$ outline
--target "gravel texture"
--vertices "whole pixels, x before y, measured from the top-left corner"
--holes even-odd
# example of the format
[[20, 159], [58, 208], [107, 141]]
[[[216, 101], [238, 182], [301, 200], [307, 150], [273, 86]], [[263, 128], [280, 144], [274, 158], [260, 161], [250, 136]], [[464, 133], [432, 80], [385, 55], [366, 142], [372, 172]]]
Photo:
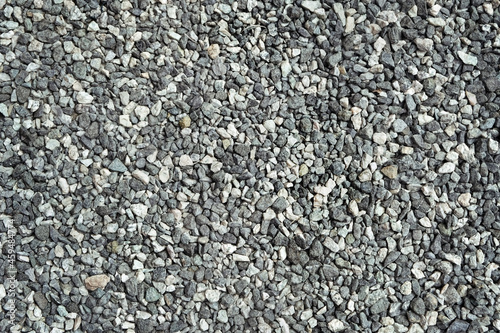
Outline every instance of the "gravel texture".
[[[500, 332], [500, 2], [496, 0], [350, 0], [188, 1], [166, 0], [0, 0], [0, 228], [2, 252], [0, 259], [0, 332], [58, 333], [63, 332], [368, 332], [393, 333], [448, 332]], [[15, 318], [11, 322], [6, 312], [15, 301]], [[8, 259], [9, 252], [16, 253], [12, 268]]]

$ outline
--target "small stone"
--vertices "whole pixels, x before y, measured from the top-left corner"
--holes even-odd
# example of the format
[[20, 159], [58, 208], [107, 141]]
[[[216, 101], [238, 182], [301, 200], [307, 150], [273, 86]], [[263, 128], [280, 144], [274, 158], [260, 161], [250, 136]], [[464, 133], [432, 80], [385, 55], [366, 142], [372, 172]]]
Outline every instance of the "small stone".
[[355, 22], [354, 17], [350, 16], [348, 18], [347, 16], [346, 22], [345, 33], [348, 34], [354, 31], [355, 26]]
[[424, 315], [426, 311], [425, 306], [424, 300], [418, 297], [413, 299], [410, 304], [411, 309], [416, 313], [420, 315]]
[[219, 301], [220, 297], [220, 291], [211, 289], [209, 289], [205, 291], [205, 295], [206, 299], [210, 302], [214, 302], [214, 303]]
[[316, 11], [316, 10], [321, 8], [321, 2], [319, 1], [303, 1], [301, 5], [302, 5], [302, 7], [312, 12]]
[[392, 125], [394, 130], [396, 133], [400, 133], [402, 132], [408, 127], [406, 123], [401, 119], [396, 119], [393, 123]]
[[18, 86], [16, 89], [16, 91], [17, 99], [19, 103], [23, 103], [27, 102], [31, 92], [31, 90], [27, 88], [22, 86]]
[[38, 307], [43, 310], [47, 308], [48, 304], [48, 301], [42, 292], [36, 292], [33, 296], [33, 298]]
[[189, 116], [185, 116], [179, 121], [179, 125], [182, 129], [189, 128], [191, 125], [191, 118]]
[[9, 117], [10, 115], [9, 116], [9, 111], [6, 105], [2, 103], [0, 103], [0, 114], [1, 114], [5, 117]]
[[344, 330], [345, 327], [344, 326], [343, 322], [337, 319], [332, 319], [328, 324], [328, 328], [333, 332], [338, 332]]
[[465, 64], [469, 65], [476, 66], [478, 61], [477, 57], [470, 55], [462, 51], [458, 51], [457, 53], [460, 58], [463, 62]]
[[371, 174], [370, 170], [363, 170], [358, 176], [359, 181], [362, 182], [366, 182], [371, 180], [372, 178], [372, 172]]
[[226, 310], [222, 309], [221, 311], [220, 309], [217, 315], [217, 321], [221, 322], [222, 323], [227, 323], [228, 321], [228, 315]]
[[454, 172], [455, 168], [455, 164], [450, 162], [446, 162], [439, 168], [438, 173], [444, 174], [449, 173], [450, 173]]
[[146, 119], [150, 112], [150, 110], [148, 107], [144, 106], [137, 106], [134, 110], [134, 112], [139, 120], [142, 121], [143, 121]]
[[60, 146], [60, 142], [58, 140], [54, 139], [49, 139], [46, 144], [46, 148], [50, 150], [53, 150]]
[[401, 293], [406, 296], [411, 294], [412, 292], [412, 286], [411, 281], [406, 281], [401, 285], [400, 290]]
[[466, 333], [470, 325], [470, 324], [462, 320], [458, 319], [456, 319], [448, 328], [446, 332], [447, 333]]
[[274, 133], [276, 129], [276, 125], [274, 121], [272, 120], [266, 120], [263, 125], [269, 132]]
[[132, 172], [132, 176], [147, 185], [149, 182], [149, 177], [147, 173], [141, 170], [135, 170]]
[[288, 107], [291, 109], [298, 109], [304, 106], [305, 106], [305, 100], [303, 97], [299, 96], [295, 96], [288, 98]]
[[79, 104], [85, 104], [92, 103], [93, 99], [93, 96], [85, 92], [81, 91], [79, 92], [78, 92], [76, 97]]
[[398, 173], [398, 167], [395, 165], [389, 165], [391, 166], [387, 166], [381, 169], [381, 172], [387, 177], [391, 179], [395, 179], [397, 177]]
[[137, 216], [143, 218], [145, 218], [146, 217], [148, 212], [148, 208], [146, 205], [142, 204], [132, 204], [130, 207], [131, 211]]
[[292, 70], [292, 68], [289, 61], [287, 60], [286, 60], [281, 63], [281, 67], [282, 77], [287, 77], [289, 75]]
[[156, 288], [152, 287], [151, 287], [147, 289], [145, 295], [145, 300], [148, 302], [152, 303], [158, 301], [161, 297], [161, 295]]
[[378, 144], [380, 145], [384, 145], [386, 143], [387, 139], [387, 135], [384, 133], [374, 133], [373, 136], [373, 141]]
[[34, 233], [35, 233], [35, 237], [41, 241], [44, 241], [48, 239], [49, 237], [49, 226], [45, 224], [44, 224], [36, 227]]
[[220, 48], [218, 44], [212, 44], [207, 48], [207, 52], [210, 58], [213, 59], [217, 58], [219, 56], [220, 52]]
[[459, 203], [462, 207], [466, 207], [470, 206], [471, 194], [469, 193], [463, 193], [458, 197], [458, 201]]
[[160, 170], [158, 175], [159, 179], [162, 183], [166, 183], [169, 179], [170, 178], [169, 169], [166, 167], [162, 167]]
[[305, 133], [309, 133], [312, 131], [313, 125], [311, 120], [309, 119], [311, 118], [302, 118], [299, 123], [299, 129]]
[[189, 155], [181, 155], [179, 159], [179, 166], [184, 167], [194, 166], [193, 165], [194, 163]]
[[109, 166], [108, 165], [109, 170], [119, 172], [125, 172], [128, 170], [126, 166], [117, 158], [115, 158]]
[[130, 116], [128, 114], [126, 115], [120, 115], [119, 118], [119, 124], [125, 127], [132, 127], [133, 125], [130, 120]]
[[85, 280], [85, 285], [88, 290], [93, 291], [99, 288], [103, 290], [110, 281], [110, 279], [107, 275], [103, 274], [99, 274], [101, 275], [96, 275], [88, 277]]
[[299, 168], [299, 176], [301, 177], [305, 175], [309, 172], [309, 169], [307, 165], [306, 164], [302, 164]]
[[433, 40], [428, 38], [416, 38], [415, 41], [415, 43], [417, 47], [419, 50], [427, 52], [432, 50], [433, 46]]

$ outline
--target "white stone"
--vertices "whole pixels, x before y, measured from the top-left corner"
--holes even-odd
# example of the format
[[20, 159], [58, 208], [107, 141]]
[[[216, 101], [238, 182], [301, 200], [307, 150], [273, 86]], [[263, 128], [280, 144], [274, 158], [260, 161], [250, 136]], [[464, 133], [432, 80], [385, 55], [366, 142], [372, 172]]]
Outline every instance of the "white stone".
[[217, 44], [212, 44], [207, 48], [207, 52], [210, 58], [213, 59], [217, 58], [219, 56], [220, 52], [220, 46]]
[[119, 124], [125, 127], [132, 127], [133, 125], [130, 120], [130, 116], [128, 114], [126, 115], [120, 115], [119, 118]]
[[93, 100], [93, 96], [85, 92], [81, 91], [79, 92], [78, 92], [76, 97], [78, 102], [78, 103], [85, 104], [91, 103]]
[[452, 173], [455, 169], [455, 164], [454, 164], [450, 162], [446, 162], [439, 168], [438, 173], [444, 174], [448, 173]]
[[343, 322], [337, 319], [332, 319], [328, 324], [328, 328], [333, 332], [338, 332], [344, 330], [345, 327], [344, 326]]
[[220, 291], [211, 289], [209, 289], [205, 291], [205, 295], [206, 299], [210, 302], [218, 302], [220, 298]]
[[238, 254], [233, 254], [233, 260], [236, 261], [244, 262], [248, 262], [250, 261], [249, 257], [244, 255]]
[[335, 2], [333, 6], [333, 8], [339, 19], [344, 27], [346, 24], [346, 20], [343, 4], [339, 2]]
[[149, 108], [145, 106], [137, 106], [134, 111], [139, 120], [141, 120], [142, 121], [146, 119], [150, 112]]
[[292, 70], [292, 68], [288, 60], [286, 60], [281, 63], [281, 67], [282, 77], [287, 77], [290, 73]]
[[326, 237], [323, 243], [323, 245], [329, 249], [331, 251], [335, 253], [339, 251], [340, 251], [340, 247], [332, 238], [328, 237]]
[[1, 301], [4, 297], [5, 299], [6, 293], [7, 295], [5, 288], [3, 284], [0, 284], [0, 299]]
[[424, 333], [424, 331], [420, 325], [416, 323], [412, 324], [408, 331], [408, 333]]
[[427, 228], [431, 228], [432, 227], [432, 223], [428, 217], [426, 216], [422, 218], [419, 221], [422, 226]]
[[170, 170], [166, 167], [162, 167], [159, 172], [158, 177], [159, 175], [159, 180], [163, 183], [167, 182], [168, 181], [170, 176], [169, 171]]
[[190, 156], [188, 155], [181, 155], [179, 161], [179, 166], [183, 167], [192, 166], [193, 164], [193, 162]]
[[444, 253], [444, 258], [449, 261], [457, 265], [461, 265], [462, 261], [462, 258], [459, 256], [455, 254], [449, 253]]
[[345, 33], [347, 34], [352, 32], [353, 31], [354, 31], [355, 26], [355, 22], [354, 17], [350, 16], [348, 18], [347, 16], [346, 22]]
[[312, 12], [316, 11], [316, 10], [321, 8], [321, 2], [319, 1], [303, 1], [302, 3], [302, 7]]
[[141, 170], [134, 170], [132, 174], [133, 177], [139, 180], [145, 184], [147, 185], [149, 182], [149, 175], [145, 172]]
[[410, 281], [407, 281], [403, 283], [400, 288], [400, 292], [404, 295], [410, 295], [412, 292], [412, 285]]
[[370, 170], [366, 169], [367, 170], [362, 171], [358, 176], [359, 181], [362, 182], [370, 181], [372, 178], [372, 172], [371, 174]]
[[274, 121], [272, 120], [266, 120], [263, 125], [269, 132], [274, 133], [276, 129], [276, 125]]
[[143, 218], [147, 216], [148, 208], [146, 205], [142, 204], [132, 204], [130, 207], [132, 212], [137, 216]]
[[430, 17], [432, 18], [428, 18], [428, 21], [431, 25], [440, 27], [444, 27], [446, 25], [446, 21], [442, 18], [438, 17]]
[[67, 180], [64, 178], [59, 178], [58, 183], [59, 186], [62, 192], [62, 194], [68, 194], [70, 189]]
[[358, 216], [359, 214], [359, 210], [357, 202], [354, 200], [352, 200], [349, 204], [348, 206], [349, 210], [354, 216]]
[[383, 38], [379, 37], [375, 42], [374, 45], [374, 49], [378, 52], [379, 52], [385, 47], [386, 43], [386, 42]]
[[383, 145], [385, 144], [387, 140], [387, 136], [386, 134], [381, 132], [382, 133], [374, 133], [373, 136], [373, 141], [378, 144]]
[[471, 194], [469, 193], [463, 193], [458, 197], [458, 201], [459, 203], [462, 207], [466, 207], [470, 206]]
[[8, 109], [6, 105], [2, 103], [0, 103], [0, 114], [1, 114], [5, 117], [9, 117]]
[[416, 38], [415, 41], [415, 43], [417, 47], [419, 50], [428, 52], [428, 51], [432, 50], [433, 46], [433, 40], [428, 38]]
[[60, 146], [60, 142], [58, 140], [54, 139], [49, 139], [46, 144], [46, 148], [50, 150], [53, 150]]
[[462, 51], [458, 51], [457, 53], [460, 58], [463, 62], [465, 64], [469, 65], [476, 66], [478, 61], [477, 57], [470, 55]]
[[203, 331], [207, 331], [209, 329], [209, 325], [205, 319], [201, 319], [200, 322], [200, 329]]

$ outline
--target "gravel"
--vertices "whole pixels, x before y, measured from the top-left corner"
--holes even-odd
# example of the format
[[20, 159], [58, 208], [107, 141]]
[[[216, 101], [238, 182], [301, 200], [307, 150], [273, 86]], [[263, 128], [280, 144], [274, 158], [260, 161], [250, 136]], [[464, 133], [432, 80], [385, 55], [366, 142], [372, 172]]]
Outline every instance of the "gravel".
[[[499, 1], [294, 1], [50, 1], [0, 0], [0, 221], [2, 249], [0, 283], [0, 332], [66, 332], [500, 332], [499, 272], [500, 259], [500, 69]], [[12, 300], [16, 305], [12, 322], [7, 314]]]

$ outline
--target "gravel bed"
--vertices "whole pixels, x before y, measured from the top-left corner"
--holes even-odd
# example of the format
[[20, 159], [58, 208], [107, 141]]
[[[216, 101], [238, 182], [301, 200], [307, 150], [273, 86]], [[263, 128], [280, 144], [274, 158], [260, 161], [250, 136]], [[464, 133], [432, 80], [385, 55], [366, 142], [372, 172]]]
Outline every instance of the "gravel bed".
[[265, 0], [123, 0], [0, 0], [0, 332], [76, 333], [121, 332], [303, 332], [456, 333], [500, 332], [500, 0], [467, 0]]

